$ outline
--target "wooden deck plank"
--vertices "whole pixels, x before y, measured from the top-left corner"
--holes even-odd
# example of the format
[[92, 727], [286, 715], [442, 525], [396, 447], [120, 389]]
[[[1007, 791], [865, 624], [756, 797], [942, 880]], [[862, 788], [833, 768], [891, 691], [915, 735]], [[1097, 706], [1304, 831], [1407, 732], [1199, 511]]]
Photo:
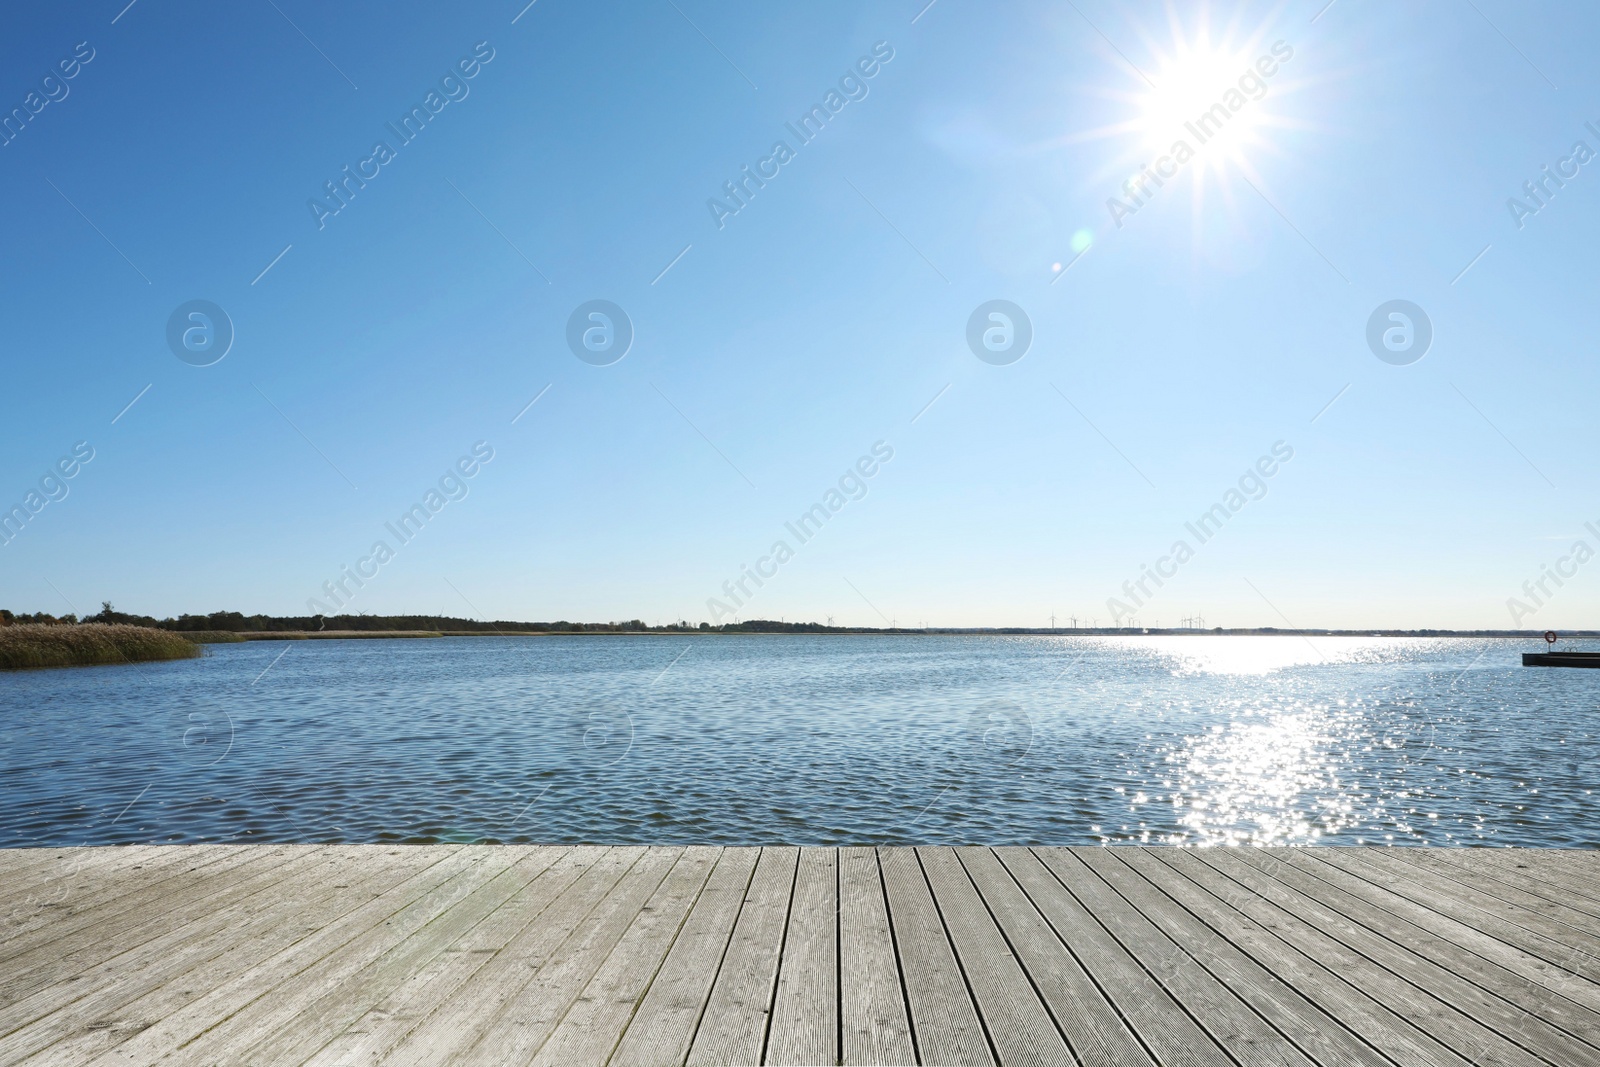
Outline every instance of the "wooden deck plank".
[[1321, 858], [1332, 850], [1315, 850], [1286, 850], [1283, 860], [1347, 893], [1414, 925], [1436, 938], [1468, 949], [1510, 973], [1554, 1018], [1564, 1014], [1564, 1006], [1570, 1004], [1590, 1012], [1600, 1012], [1600, 986], [1463, 921], [1460, 917], [1441, 913]]
[[1165, 863], [1160, 850], [1152, 849], [1129, 855], [1129, 864], [1138, 860], [1141, 873], [1166, 894], [1271, 973], [1301, 992], [1367, 1043], [1387, 1055], [1397, 1064], [1443, 1067], [1467, 1067], [1467, 1061], [1409, 1023], [1389, 1007], [1329, 967], [1283, 939], [1257, 919], [1255, 896], [1242, 888], [1215, 883], [1207, 888]]
[[14, 859], [9, 856], [0, 865], [0, 916], [12, 916], [28, 898], [50, 898], [60, 895], [63, 881], [73, 882], [77, 895], [115, 882], [133, 884], [138, 880], [149, 881], [161, 875], [153, 873], [169, 862], [197, 863], [201, 857], [195, 853], [204, 846], [140, 845], [111, 848], [86, 847], [28, 850], [40, 854]]
[[722, 961], [756, 867], [759, 850], [752, 848], [724, 848], [705, 889], [700, 895], [610, 1059], [615, 1064], [676, 1064], [684, 1062]]
[[[285, 880], [307, 871], [326, 870], [325, 880], [338, 870], [335, 857], [322, 861], [320, 852], [305, 852], [276, 868], [261, 870], [259, 879], [235, 884], [235, 892], [203, 897], [204, 907], [197, 910], [194, 899], [178, 894], [154, 920], [131, 925], [112, 934], [94, 926], [66, 935], [52, 953], [48, 943], [32, 954], [40, 957], [28, 966], [20, 965], [26, 956], [7, 965], [17, 967], [0, 979], [8, 993], [27, 993], [0, 1007], [0, 1048], [9, 1036], [106, 985], [131, 986], [137, 996], [143, 969], [152, 962], [165, 966], [192, 958], [211, 939], [222, 936], [218, 951], [228, 951], [227, 937], [240, 909]], [[115, 1005], [101, 1001], [101, 1011]], [[322, 869], [324, 862], [336, 865]]]
[[45, 878], [54, 877], [51, 871], [59, 871], [73, 854], [77, 853], [87, 858], [99, 850], [93, 848], [77, 846], [53, 846], [0, 849], [0, 902], [4, 901], [14, 890], [15, 886], [32, 884], [25, 880], [33, 877], [36, 871], [46, 871]]
[[1327, 850], [1317, 861], [1436, 916], [1447, 916], [1481, 936], [1506, 945], [1510, 953], [1493, 957], [1513, 967], [1523, 957], [1533, 961], [1527, 966], [1543, 976], [1536, 979], [1549, 988], [1563, 990], [1562, 995], [1590, 1005], [1600, 989], [1600, 957], [1593, 949], [1573, 944], [1530, 930], [1503, 916], [1477, 908], [1435, 888], [1432, 883], [1415, 879], [1397, 879], [1392, 872], [1368, 862], [1360, 850]]
[[523, 930], [605, 853], [604, 847], [585, 846], [563, 850], [554, 862], [512, 898], [388, 993], [306, 1061], [309, 1067], [381, 1067], [394, 1047], [437, 1007], [455, 996], [457, 988]]
[[1119, 863], [1106, 848], [1051, 849], [1045, 859], [1061, 880], [1169, 996], [1179, 1004], [1210, 1040], [1192, 1042], [1191, 1055], [1196, 1062], [1215, 1062], [1225, 1048], [1246, 1064], [1306, 1067], [1311, 1062], [1175, 942], [1148, 917], [1127, 901], [1100, 872], [1120, 873]]
[[[1298, 876], [1297, 869], [1260, 854], [1252, 864], [1228, 850], [1206, 850], [1205, 861], [1241, 883], [1259, 891], [1309, 925], [1335, 939], [1392, 974], [1458, 1010], [1484, 1028], [1534, 1054], [1555, 1063], [1578, 1062], [1600, 1054], [1599, 1049], [1559, 1030], [1499, 995], [1463, 978], [1445, 965], [1452, 962], [1466, 969], [1470, 953], [1452, 951], [1452, 946], [1416, 944], [1415, 937], [1411, 948], [1384, 936], [1367, 924], [1382, 924], [1384, 914], [1374, 909], [1355, 907], [1351, 916], [1343, 913], [1324, 900], [1328, 887]], [[1505, 1049], [1497, 1049], [1496, 1058], [1505, 1058]]]
[[76, 974], [117, 954], [182, 928], [224, 901], [282, 879], [289, 870], [317, 855], [321, 846], [302, 848], [285, 847], [286, 851], [239, 852], [196, 865], [192, 871], [180, 868], [148, 893], [133, 892], [123, 896], [113, 892], [66, 896], [57, 912], [57, 921], [29, 929], [4, 942], [10, 957], [0, 962], [0, 1003], [9, 1003], [17, 987], [35, 989]]
[[[12, 986], [35, 987], [64, 961], [80, 962], [72, 955], [88, 945], [102, 949], [112, 943], [125, 948], [133, 944], [141, 926], [148, 926], [157, 915], [149, 904], [149, 898], [125, 899], [112, 886], [102, 886], [90, 880], [62, 879], [52, 891], [53, 897], [26, 897], [27, 907], [18, 909], [19, 921], [0, 932], [0, 1005], [13, 1001]], [[216, 881], [213, 872], [245, 864], [261, 869], [265, 858], [245, 854], [232, 856], [229, 864], [206, 864], [203, 859], [192, 866], [176, 864], [176, 871], [186, 877], [174, 884], [180, 892], [167, 895], [194, 898], [208, 880]], [[171, 918], [170, 908], [157, 913]]]
[[992, 850], [982, 847], [962, 847], [955, 852], [1077, 1058], [1086, 1067], [1134, 1067], [1141, 1064], [1154, 1065], [1153, 1060], [1050, 925]]
[[21, 888], [30, 888], [72, 872], [90, 873], [135, 867], [152, 867], [160, 858], [182, 853], [197, 853], [224, 847], [213, 845], [144, 844], [112, 846], [73, 846], [20, 849], [0, 849], [0, 898]]
[[839, 850], [839, 893], [840, 1013], [842, 1040], [842, 1064], [916, 1063], [909, 1018], [876, 849], [849, 846]]
[[[170, 906], [175, 899], [193, 904], [242, 880], [270, 872], [298, 855], [313, 854], [320, 846], [267, 846], [260, 850], [239, 849], [220, 855], [211, 852], [197, 858], [191, 869], [179, 863], [149, 885], [133, 881], [123, 890], [113, 876], [103, 885], [84, 885], [81, 892], [72, 888], [61, 900], [60, 907], [46, 910], [8, 933], [0, 947], [0, 972], [9, 978], [24, 978], [35, 965], [64, 959], [80, 945], [129, 944], [139, 930], [160, 925], [158, 920], [181, 921], [186, 917]], [[9, 996], [0, 978], [0, 1004]]]
[[1401, 877], [1420, 879], [1443, 892], [1488, 910], [1515, 916], [1515, 921], [1546, 932], [1563, 928], [1570, 929], [1586, 940], [1600, 938], [1594, 916], [1570, 899], [1560, 895], [1548, 896], [1517, 885], [1512, 880], [1496, 877], [1495, 870], [1480, 862], [1449, 862], [1430, 854], [1432, 850], [1369, 847], [1358, 850], [1362, 858], [1395, 872]]
[[922, 847], [917, 850], [934, 897], [998, 1057], [1002, 1063], [1048, 1067], [1071, 1065], [1074, 1060], [1055, 1024], [953, 850], [946, 847]]
[[688, 1056], [690, 1065], [757, 1064], [761, 1062], [799, 855], [797, 848], [763, 848]]
[[1062, 941], [1069, 946], [1092, 979], [1144, 1045], [1162, 1064], [1215, 1065], [1226, 1063], [1226, 1057], [1180, 1006], [1096, 918], [1090, 909], [1063, 884], [1062, 875], [1044, 860], [1060, 865], [1069, 881], [1081, 877], [1081, 863], [1055, 849], [1005, 848], [996, 852]]
[[1010, 945], [1079, 1062], [1087, 1067], [1146, 1064], [1155, 1062], [1072, 953], [991, 848], [955, 848], [956, 853]]
[[1358, 1038], [1304, 994], [1289, 985], [1164, 892], [1144, 872], [1160, 874], [1149, 866], [1157, 862], [1142, 849], [1117, 848], [1109, 851], [1127, 870], [1108, 863], [1096, 872], [1186, 952], [1195, 963], [1207, 970], [1318, 1064], [1327, 1067], [1387, 1067], [1391, 1061]]
[[1461, 883], [1513, 905], [1528, 909], [1594, 936], [1600, 936], [1600, 908], [1575, 894], [1552, 891], [1548, 884], [1519, 874], [1514, 870], [1502, 870], [1484, 861], [1474, 862], [1466, 855], [1452, 859], [1408, 848], [1401, 859], [1438, 877]]
[[765, 1062], [770, 1064], [837, 1063], [839, 1059], [839, 944], [838, 857], [836, 849], [811, 847], [800, 850], [792, 904], [780, 962]]
[[[267, 1036], [240, 1053], [242, 1063], [301, 1063], [317, 1052], [408, 979], [445, 953], [448, 947], [483, 922], [545, 872], [566, 850], [558, 847], [506, 846], [504, 851], [514, 858], [510, 865], [414, 933], [397, 942], [358, 971], [347, 976], [303, 974], [296, 984], [317, 980], [337, 982], [338, 996], [320, 996], [298, 1007], [294, 1002], [278, 1010], [276, 1028], [265, 1020], [256, 1024]], [[347, 958], [351, 950], [346, 946], [339, 954]]]
[[995, 1063], [977, 1012], [920, 863], [911, 848], [885, 848], [878, 851], [886, 891], [889, 917], [900, 956], [901, 971], [912, 1023], [912, 1036], [920, 1063], [970, 1067]]
[[1417, 849], [1426, 859], [1460, 866], [1477, 874], [1508, 880], [1515, 884], [1524, 879], [1536, 888], [1551, 883], [1572, 882], [1572, 892], [1561, 897], [1562, 901], [1595, 913], [1593, 905], [1600, 901], [1600, 887], [1594, 884], [1591, 871], [1571, 860], [1574, 850], [1472, 847], [1448, 849]]
[[[1565, 848], [1474, 848], [1462, 850], [1476, 854], [1480, 853], [1491, 860], [1513, 866], [1534, 864], [1541, 870], [1555, 870], [1574, 877], [1591, 879], [1600, 872], [1600, 862], [1596, 862], [1596, 849]], [[1588, 893], [1592, 898], [1600, 889], [1590, 882]]]
[[433, 903], [442, 886], [446, 893], [459, 890], [482, 865], [484, 859], [460, 846], [448, 846], [435, 850], [446, 854], [380, 895], [360, 903], [331, 922], [254, 965], [221, 986], [203, 994], [92, 1062], [97, 1066], [147, 1063], [158, 1050], [176, 1062], [194, 1058], [201, 1052], [192, 1044], [203, 1035], [210, 1040], [225, 1041], [237, 1035], [235, 1019], [261, 999], [271, 1005], [273, 992], [293, 980], [295, 976], [340, 947], [408, 909]]
[[[1471, 1062], [1490, 1059], [1498, 1063], [1535, 1067], [1537, 1059], [1422, 987], [1402, 978], [1301, 918], [1297, 909], [1306, 905], [1275, 882], [1246, 887], [1254, 892], [1252, 917], [1278, 935], [1367, 991], [1464, 1060]], [[1215, 892], [1227, 893], [1240, 884], [1190, 852], [1175, 853], [1160, 858]]]
[[1592, 981], [1600, 981], [1600, 939], [1461, 883], [1442, 878], [1427, 878], [1421, 870], [1395, 860], [1379, 851], [1362, 849], [1330, 856], [1328, 861], [1363, 872], [1366, 877], [1408, 898], [1419, 899], [1444, 914], [1449, 914], [1525, 949]]
[[233, 999], [229, 1013], [167, 1059], [169, 1063], [200, 1065], [247, 1062], [245, 1053], [317, 1000], [356, 985], [356, 979], [376, 960], [460, 907], [479, 900], [519, 858], [515, 850], [468, 845], [439, 864], [442, 869], [460, 857], [460, 871], [423, 892], [402, 894], [395, 902], [399, 908], [373, 909], [363, 915], [347, 914], [320, 932], [321, 944], [308, 939], [276, 955], [253, 974], [247, 973], [217, 991], [224, 999]]
[[[1467, 996], [1474, 999], [1483, 991], [1545, 1021], [1544, 1026], [1560, 1026], [1593, 1046], [1590, 1052], [1600, 1058], [1600, 1014], [1563, 998], [1551, 997], [1548, 987], [1511, 971], [1483, 955], [1402, 918], [1364, 898], [1348, 892], [1292, 863], [1294, 849], [1244, 851], [1227, 857], [1250, 866], [1333, 909], [1351, 920], [1473, 984]], [[1486, 1019], [1501, 1009], [1496, 1005]]]
[[695, 846], [686, 850], [536, 1055], [532, 1063], [546, 1067], [562, 1067], [573, 1064], [604, 1064], [610, 1057], [690, 911], [703, 890], [722, 850], [717, 847]]
[[0, 1062], [102, 1067], [117, 1064], [309, 1063], [319, 1067], [437, 1064], [935, 1063], [1176, 1067], [1465, 1067], [1468, 1059], [1526, 1067], [1600, 1064], [1600, 928], [1595, 928], [1600, 856], [1583, 852], [1338, 849], [782, 848], [535, 846], [208, 846], [0, 852], [0, 886], [69, 889], [62, 907], [32, 906], [0, 931]]
[[454, 995], [412, 1028], [387, 1056], [384, 1062], [399, 1067], [406, 1065], [450, 1063], [490, 1029], [507, 1005], [568, 936], [571, 930], [601, 902], [628, 871], [647, 853], [644, 847], [620, 847], [608, 849], [525, 928], [457, 987]]
[[285, 881], [252, 894], [226, 908], [119, 955], [68, 984], [81, 997], [0, 1039], [0, 1064], [25, 1047], [47, 1048], [50, 1062], [61, 1065], [86, 1062], [180, 1008], [200, 993], [214, 989], [284, 946], [302, 938], [351, 909], [361, 901], [415, 873], [405, 860], [385, 855], [352, 871], [351, 859], [359, 859], [359, 846], [329, 849], [310, 858]]
[[[49, 872], [40, 871], [28, 887], [29, 896], [66, 895], [74, 906], [96, 909], [100, 921], [137, 905], [147, 891], [182, 875], [187, 883], [193, 871], [218, 869], [259, 860], [262, 848], [218, 845], [176, 846], [126, 846], [74, 849]], [[41, 922], [56, 927], [60, 915], [33, 914], [34, 923], [21, 918], [12, 929], [19, 935]], [[285, 852], [318, 848], [314, 845], [266, 846]]]
[[1596, 881], [1594, 872], [1582, 869], [1559, 855], [1550, 854], [1554, 850], [1535, 853], [1522, 849], [1467, 849], [1463, 850], [1446, 850], [1449, 854], [1438, 858], [1454, 863], [1470, 860], [1498, 877], [1527, 888], [1552, 890], [1558, 894], [1554, 899], [1564, 900], [1591, 914], [1600, 915], [1600, 885]]
[[593, 908], [510, 1001], [492, 1028], [454, 1061], [463, 1064], [482, 1064], [488, 1067], [528, 1063], [545, 1042], [670, 874], [683, 854], [680, 848], [651, 848], [629, 869], [608, 895]]

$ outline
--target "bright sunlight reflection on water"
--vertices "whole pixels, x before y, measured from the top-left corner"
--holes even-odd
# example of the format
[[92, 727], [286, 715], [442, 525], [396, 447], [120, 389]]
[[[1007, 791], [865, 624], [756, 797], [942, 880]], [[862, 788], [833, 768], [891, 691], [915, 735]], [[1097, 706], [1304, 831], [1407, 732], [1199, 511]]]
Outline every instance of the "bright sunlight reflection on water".
[[1176, 674], [1262, 675], [1285, 668], [1322, 663], [1377, 662], [1400, 647], [1395, 643], [1416, 639], [1277, 636], [1252, 636], [1248, 637], [1196, 635], [1192, 636], [1156, 636], [1101, 639], [1110, 644], [1168, 659]]

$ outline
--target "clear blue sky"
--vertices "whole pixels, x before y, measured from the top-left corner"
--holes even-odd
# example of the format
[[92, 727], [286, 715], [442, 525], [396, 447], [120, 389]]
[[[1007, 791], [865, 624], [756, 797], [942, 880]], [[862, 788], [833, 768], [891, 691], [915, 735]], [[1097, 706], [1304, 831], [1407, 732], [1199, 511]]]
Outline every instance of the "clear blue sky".
[[[1508, 602], [1600, 521], [1593, 456], [1600, 162], [1586, 164], [1537, 212], [1516, 219], [1506, 202], [1583, 142], [1600, 152], [1599, 14], [1581, 5], [1483, 0], [1189, 5], [1083, 0], [984, 5], [962, 0], [756, 5], [684, 0], [312, 4], [109, 1], [7, 16], [0, 108], [24, 110], [0, 156], [6, 215], [0, 504], [9, 509], [82, 440], [95, 452], [0, 552], [0, 603], [17, 610], [252, 611], [295, 614], [382, 538], [393, 550], [348, 608], [528, 619], [709, 619], [707, 603], [782, 540], [793, 550], [739, 616], [969, 626], [1110, 618], [1107, 602], [1183, 538], [1194, 551], [1136, 613], [1148, 625], [1202, 612], [1210, 625], [1509, 626]], [[201, 368], [174, 357], [165, 335], [174, 309], [199, 298], [224, 308], [237, 335], [225, 359]], [[568, 316], [596, 298], [624, 308], [635, 338], [621, 361], [593, 366], [568, 350]], [[1434, 332], [1424, 359], [1392, 366], [1368, 350], [1368, 316], [1395, 298], [1422, 306]], [[1022, 360], [996, 366], [968, 349], [968, 316], [995, 298], [1024, 308], [1034, 337]], [[1525, 627], [1600, 626], [1600, 562], [1571, 563]], [[481, 440], [494, 455], [404, 546], [386, 529]], [[1291, 52], [1206, 146], [1175, 126], [1206, 111], [1280, 40]], [[785, 530], [881, 440], [894, 454], [807, 544]], [[1281, 440], [1294, 454], [1204, 545], [1187, 528]], [[882, 56], [809, 144], [788, 130], [879, 45]], [[1140, 207], [1122, 185], [1179, 134], [1198, 147]], [[347, 165], [377, 172], [322, 228], [308, 202]], [[720, 229], [709, 201], [747, 165], [777, 171]], [[408, 145], [388, 129], [431, 91], [452, 96]], [[494, 58], [440, 85], [481, 41]], [[40, 86], [64, 59], [74, 77]]]

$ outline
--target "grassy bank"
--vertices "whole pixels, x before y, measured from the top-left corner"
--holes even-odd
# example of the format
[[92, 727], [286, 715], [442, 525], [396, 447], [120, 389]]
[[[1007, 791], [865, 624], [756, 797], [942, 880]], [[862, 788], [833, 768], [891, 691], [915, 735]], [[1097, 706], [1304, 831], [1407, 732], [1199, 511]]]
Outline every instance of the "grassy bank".
[[444, 636], [441, 632], [414, 630], [393, 631], [373, 630], [326, 630], [309, 632], [275, 631], [247, 632], [234, 635], [235, 639], [245, 641], [324, 640], [407, 638], [436, 638]]
[[197, 644], [218, 643], [243, 643], [246, 639], [243, 635], [230, 632], [209, 630], [196, 630], [192, 631], [178, 631], [177, 635]]
[[194, 658], [202, 654], [198, 645], [174, 633], [145, 627], [117, 624], [82, 624], [72, 625], [20, 624], [0, 628], [0, 669], [46, 668]]

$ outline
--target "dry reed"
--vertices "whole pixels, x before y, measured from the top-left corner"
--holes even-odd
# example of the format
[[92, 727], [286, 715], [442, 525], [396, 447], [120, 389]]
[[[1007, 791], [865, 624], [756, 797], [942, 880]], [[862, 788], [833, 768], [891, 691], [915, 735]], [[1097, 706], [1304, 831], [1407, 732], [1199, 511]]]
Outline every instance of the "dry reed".
[[22, 624], [0, 627], [0, 669], [41, 668], [125, 663], [198, 657], [203, 653], [198, 645], [173, 632], [131, 625], [87, 623], [83, 624]]

